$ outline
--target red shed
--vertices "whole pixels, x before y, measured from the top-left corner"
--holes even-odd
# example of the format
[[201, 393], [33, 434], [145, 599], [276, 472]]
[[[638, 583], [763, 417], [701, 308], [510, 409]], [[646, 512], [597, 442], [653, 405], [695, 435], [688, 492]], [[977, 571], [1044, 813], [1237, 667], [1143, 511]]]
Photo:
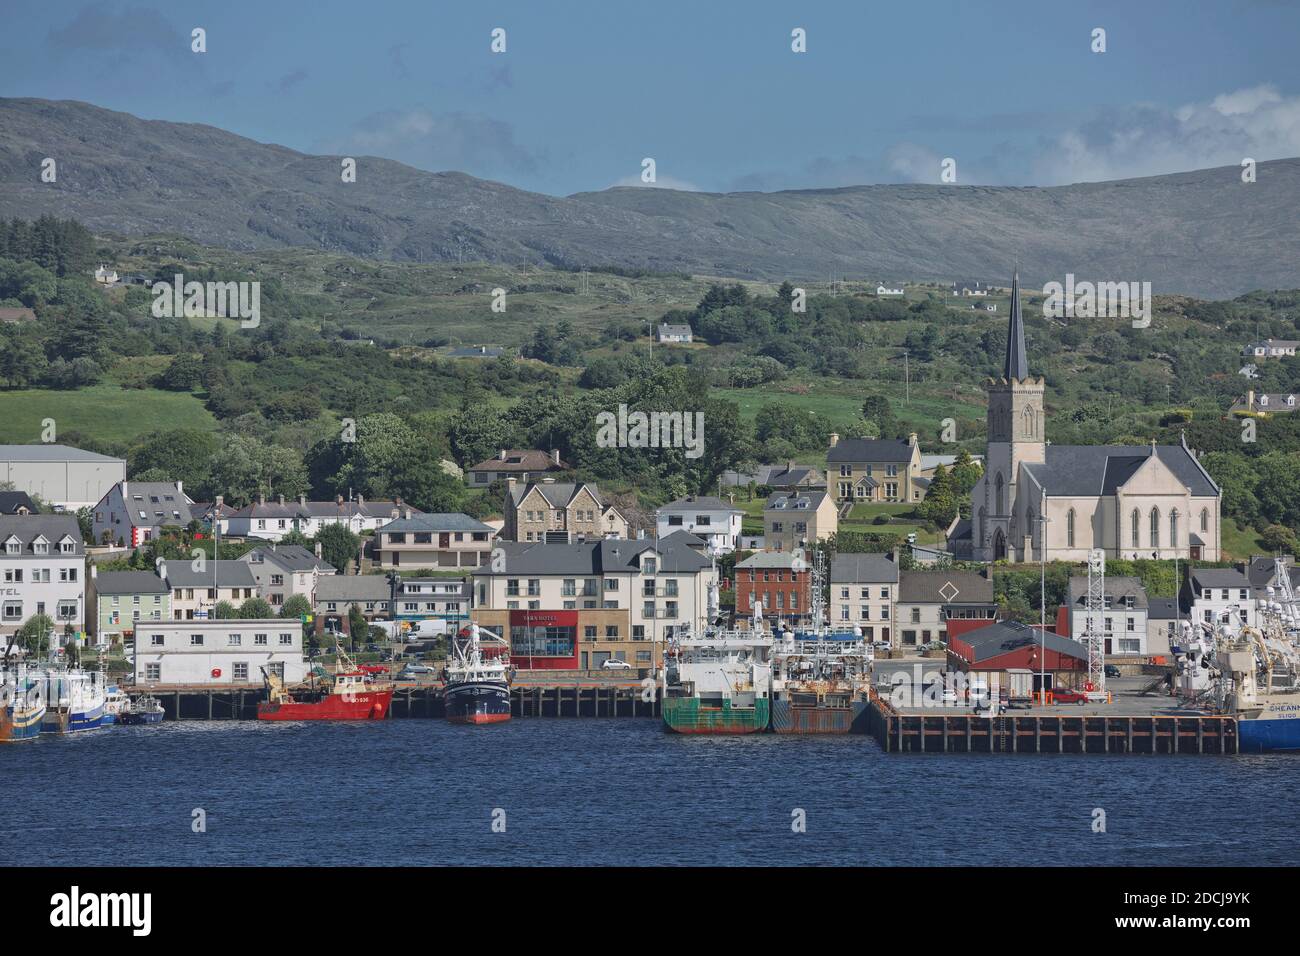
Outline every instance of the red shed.
[[[1030, 670], [1034, 675], [1034, 688], [1038, 687], [1040, 671], [1046, 670], [1049, 686], [1064, 686], [1073, 683], [1067, 676], [1082, 673], [1087, 674], [1088, 649], [1078, 642], [1016, 621], [998, 622], [968, 631], [959, 636], [949, 635], [948, 658], [949, 668], [970, 674], [999, 675], [1014, 669]], [[1042, 659], [1045, 647], [1045, 667]], [[995, 679], [991, 684], [1002, 683]]]

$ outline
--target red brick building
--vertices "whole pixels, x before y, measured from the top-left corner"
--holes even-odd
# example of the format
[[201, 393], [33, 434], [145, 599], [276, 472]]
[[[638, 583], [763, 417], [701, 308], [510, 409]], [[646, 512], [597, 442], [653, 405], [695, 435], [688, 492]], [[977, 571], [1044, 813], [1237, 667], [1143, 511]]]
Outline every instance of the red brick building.
[[801, 570], [794, 569], [796, 555], [790, 552], [765, 552], [756, 553], [735, 566], [736, 619], [751, 617], [756, 599], [762, 602], [764, 617], [795, 621], [804, 619], [810, 612], [812, 595], [811, 588], [811, 573], [804, 557]]

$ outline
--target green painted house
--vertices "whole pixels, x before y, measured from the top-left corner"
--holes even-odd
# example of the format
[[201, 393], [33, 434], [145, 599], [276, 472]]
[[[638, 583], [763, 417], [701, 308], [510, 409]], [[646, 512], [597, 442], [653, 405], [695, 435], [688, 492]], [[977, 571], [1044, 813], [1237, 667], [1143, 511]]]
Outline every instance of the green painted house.
[[97, 647], [133, 640], [137, 621], [165, 621], [171, 619], [171, 593], [166, 582], [156, 573], [145, 571], [99, 571], [93, 562], [90, 567], [89, 583], [86, 604], [89, 618], [87, 624], [91, 642]]

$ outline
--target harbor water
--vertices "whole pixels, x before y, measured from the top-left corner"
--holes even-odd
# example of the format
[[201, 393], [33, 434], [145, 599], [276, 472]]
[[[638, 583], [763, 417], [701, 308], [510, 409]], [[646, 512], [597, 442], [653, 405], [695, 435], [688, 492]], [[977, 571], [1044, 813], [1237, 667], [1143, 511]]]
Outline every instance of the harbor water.
[[286, 723], [181, 721], [146, 727], [119, 727], [0, 748], [0, 771], [9, 797], [0, 832], [9, 865], [450, 864], [553, 865], [1278, 865], [1294, 863], [1294, 796], [1300, 789], [1300, 755], [1232, 756], [885, 755], [866, 736], [754, 734], [732, 737], [667, 734], [656, 719], [618, 719], [526, 719], [482, 727], [453, 726], [441, 720]]

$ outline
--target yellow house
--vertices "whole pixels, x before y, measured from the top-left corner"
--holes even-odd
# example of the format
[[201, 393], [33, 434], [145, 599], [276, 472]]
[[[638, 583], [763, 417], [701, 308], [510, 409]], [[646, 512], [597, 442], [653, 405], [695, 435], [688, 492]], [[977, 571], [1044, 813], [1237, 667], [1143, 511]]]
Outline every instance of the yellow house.
[[837, 532], [838, 522], [836, 505], [829, 494], [822, 490], [807, 490], [772, 495], [765, 502], [763, 514], [765, 551], [789, 551], [810, 546], [816, 541], [826, 539]]
[[926, 483], [922, 481], [922, 461], [916, 433], [911, 433], [907, 439], [840, 439], [838, 434], [832, 433], [828, 453], [828, 486], [836, 504], [848, 501], [909, 503], [924, 499]]

